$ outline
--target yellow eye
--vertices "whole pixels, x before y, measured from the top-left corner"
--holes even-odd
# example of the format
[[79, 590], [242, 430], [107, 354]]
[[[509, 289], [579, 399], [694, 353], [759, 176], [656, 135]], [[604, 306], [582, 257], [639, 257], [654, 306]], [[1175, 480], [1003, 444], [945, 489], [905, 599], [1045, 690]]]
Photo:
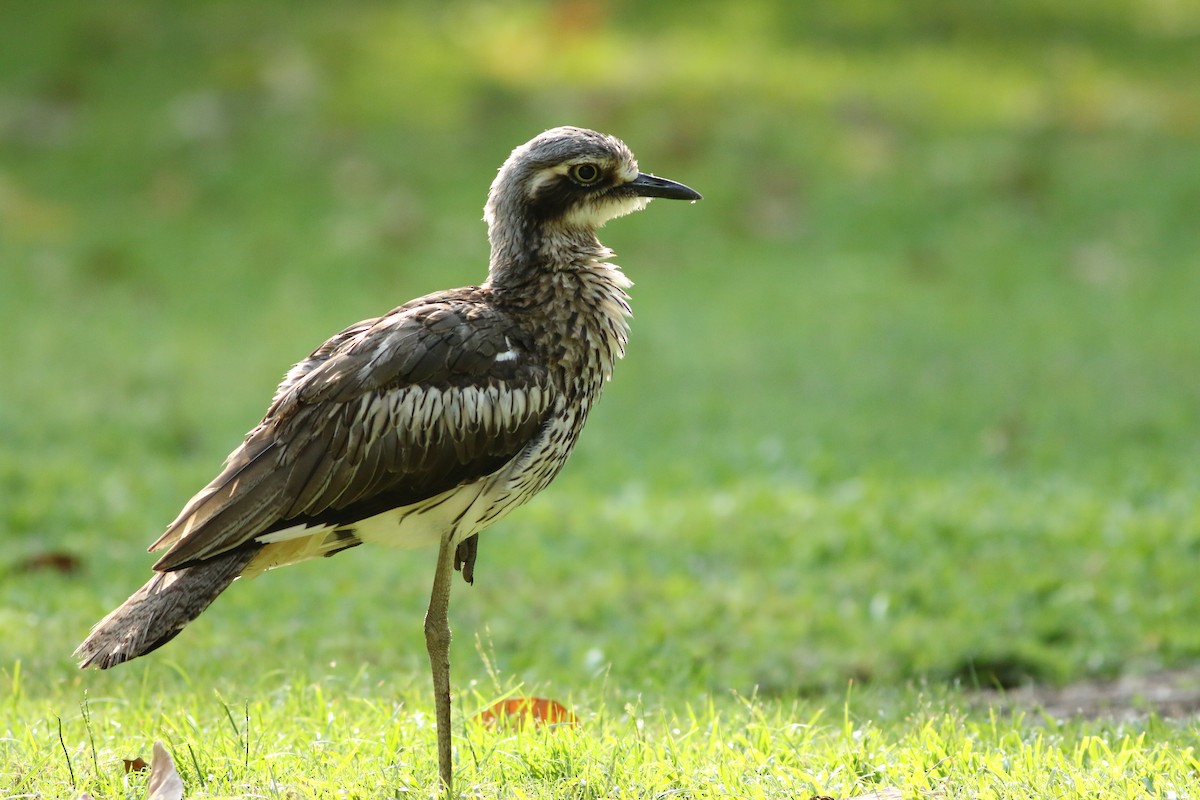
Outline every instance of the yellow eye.
[[601, 171], [595, 164], [589, 163], [580, 163], [572, 166], [568, 173], [570, 178], [581, 185], [588, 186], [597, 182], [601, 176]]

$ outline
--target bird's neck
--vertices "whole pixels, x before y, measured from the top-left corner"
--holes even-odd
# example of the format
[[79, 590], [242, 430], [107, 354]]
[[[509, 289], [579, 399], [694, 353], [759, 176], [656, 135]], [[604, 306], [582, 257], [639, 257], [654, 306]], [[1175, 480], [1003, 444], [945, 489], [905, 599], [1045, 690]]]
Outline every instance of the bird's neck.
[[488, 283], [499, 289], [524, 287], [546, 273], [559, 270], [575, 270], [606, 258], [612, 253], [600, 243], [593, 230], [535, 223], [519, 217], [512, 217], [506, 226], [489, 230], [491, 252]]
[[597, 381], [610, 377], [615, 361], [623, 356], [628, 334], [629, 297], [626, 291], [632, 284], [619, 267], [606, 261], [613, 252], [602, 245], [591, 230], [559, 230], [524, 239], [524, 244], [512, 248], [506, 247], [516, 237], [492, 236], [493, 248], [487, 286], [501, 304], [517, 310], [535, 325], [549, 357], [570, 371], [592, 373]]

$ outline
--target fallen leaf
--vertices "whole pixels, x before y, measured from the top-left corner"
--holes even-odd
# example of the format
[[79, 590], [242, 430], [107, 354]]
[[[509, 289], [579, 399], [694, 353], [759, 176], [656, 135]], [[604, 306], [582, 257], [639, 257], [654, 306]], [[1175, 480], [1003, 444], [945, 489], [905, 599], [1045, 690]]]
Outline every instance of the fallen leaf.
[[147, 791], [146, 800], [182, 800], [184, 787], [181, 779], [170, 756], [160, 741], [156, 741], [153, 746], [152, 764], [150, 777], [147, 783]]
[[39, 571], [51, 571], [63, 574], [75, 574], [82, 568], [82, 561], [74, 554], [63, 551], [52, 551], [31, 556], [20, 561], [14, 565], [14, 570], [19, 573], [25, 573]]
[[524, 724], [527, 719], [538, 725], [574, 724], [579, 720], [560, 703], [550, 699], [534, 697], [521, 697], [499, 701], [475, 717], [477, 722], [490, 727], [502, 722], [518, 727]]
[[145, 760], [139, 756], [131, 760], [129, 759], [123, 759], [126, 773], [145, 771], [151, 768], [150, 766]]

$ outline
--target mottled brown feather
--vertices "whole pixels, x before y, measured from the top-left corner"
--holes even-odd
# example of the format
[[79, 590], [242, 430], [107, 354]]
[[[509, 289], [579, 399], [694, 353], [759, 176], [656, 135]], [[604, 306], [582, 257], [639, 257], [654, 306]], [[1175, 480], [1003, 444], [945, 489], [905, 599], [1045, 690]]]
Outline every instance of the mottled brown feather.
[[[496, 355], [524, 342], [521, 332], [504, 313], [487, 304], [487, 290], [473, 287], [429, 296], [402, 306], [384, 317], [359, 323], [334, 336], [288, 374], [263, 420], [230, 457], [224, 470], [187, 505], [151, 550], [168, 549], [153, 568], [170, 571], [241, 546], [259, 536], [301, 524], [348, 525], [390, 509], [415, 503], [499, 470], [531, 440], [548, 418], [550, 393], [547, 371], [526, 359], [496, 360]], [[431, 413], [431, 400], [415, 408], [428, 413], [406, 414], [406, 400], [415, 401], [440, 392], [445, 413]], [[491, 397], [492, 404], [472, 416], [469, 402], [454, 398]]]

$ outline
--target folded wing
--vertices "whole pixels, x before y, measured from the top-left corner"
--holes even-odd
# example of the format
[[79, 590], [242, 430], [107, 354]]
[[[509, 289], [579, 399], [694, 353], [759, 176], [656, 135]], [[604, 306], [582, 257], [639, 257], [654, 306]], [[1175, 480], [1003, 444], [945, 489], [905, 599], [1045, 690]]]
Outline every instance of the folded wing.
[[245, 546], [265, 534], [299, 525], [347, 526], [390, 509], [410, 505], [496, 472], [521, 452], [546, 423], [555, 401], [548, 376], [520, 331], [492, 305], [473, 302], [468, 293], [477, 289], [434, 295], [408, 304], [381, 318], [364, 321], [339, 333], [294, 367], [283, 380], [266, 415], [228, 459], [223, 471], [192, 499], [151, 550], [165, 550], [154, 569], [172, 570]]

